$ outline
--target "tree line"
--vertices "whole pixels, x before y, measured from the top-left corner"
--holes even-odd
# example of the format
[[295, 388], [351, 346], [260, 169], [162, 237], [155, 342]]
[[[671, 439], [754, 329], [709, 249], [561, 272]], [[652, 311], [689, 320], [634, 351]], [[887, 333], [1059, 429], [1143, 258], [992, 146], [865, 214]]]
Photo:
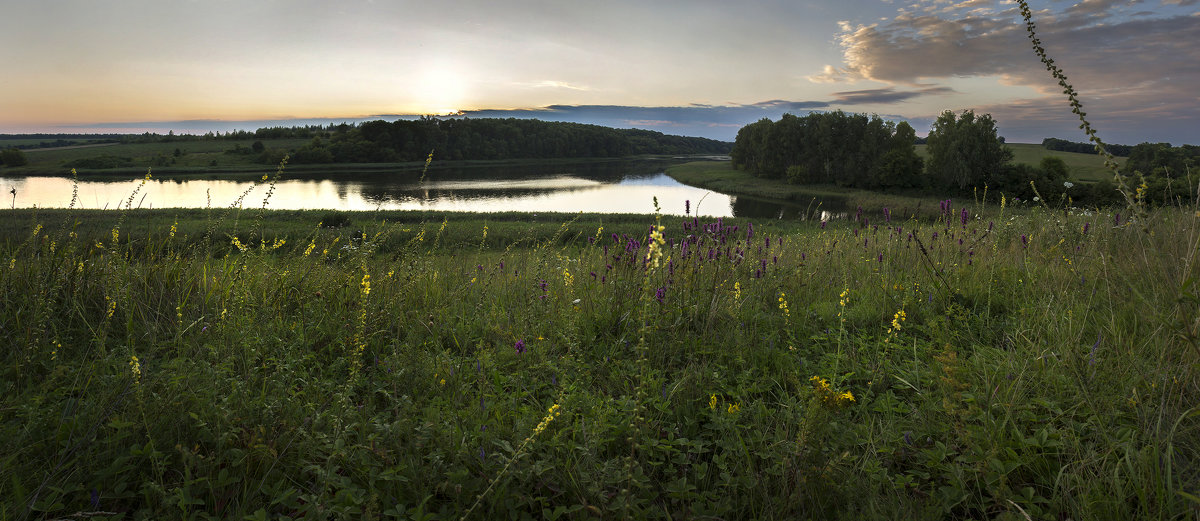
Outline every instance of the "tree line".
[[[865, 189], [911, 188], [937, 192], [967, 193], [984, 187], [1012, 198], [1030, 200], [1038, 196], [1048, 201], [1070, 200], [1078, 204], [1106, 204], [1124, 201], [1111, 179], [1089, 184], [1071, 181], [1067, 164], [1061, 158], [1046, 156], [1036, 165], [1013, 163], [1013, 154], [998, 134], [995, 120], [989, 114], [977, 115], [969, 109], [959, 114], [947, 110], [938, 117], [925, 139], [927, 160], [915, 155], [915, 132], [906, 122], [894, 123], [873, 116], [840, 112], [811, 113], [803, 117], [786, 114], [778, 121], [764, 119], [740, 129], [731, 154], [734, 166], [762, 177], [781, 179], [798, 184], [826, 184]], [[1200, 161], [1200, 146], [1143, 143], [1129, 148], [1122, 174], [1131, 177], [1125, 184], [1139, 187], [1148, 202], [1166, 204], [1190, 201], [1196, 194], [1192, 181], [1180, 182]], [[1062, 150], [1071, 142], [1051, 138], [1045, 141]]]
[[[585, 124], [510, 118], [443, 118], [424, 117], [418, 120], [372, 121], [354, 125], [341, 125], [294, 151], [291, 160], [298, 163], [379, 163], [419, 161], [434, 153], [436, 158], [452, 160], [488, 160], [505, 159], [622, 157], [647, 154], [729, 154], [731, 143], [703, 138], [668, 135], [654, 131], [635, 129], [621, 129]], [[271, 163], [281, 151], [266, 150], [261, 160]]]
[[[1058, 138], [1044, 138], [1041, 145], [1048, 150], [1093, 154], [1097, 153], [1096, 147], [1093, 143], [1075, 142]], [[1129, 145], [1111, 144], [1105, 143], [1105, 149], [1111, 154], [1118, 157], [1128, 157], [1134, 147]]]
[[734, 166], [764, 177], [784, 179], [797, 184], [833, 184], [849, 187], [872, 188], [913, 187], [921, 185], [922, 160], [915, 152], [915, 131], [907, 122], [897, 124], [872, 115], [833, 112], [814, 112], [802, 117], [786, 114], [778, 121], [764, 119], [739, 129], [731, 154]]

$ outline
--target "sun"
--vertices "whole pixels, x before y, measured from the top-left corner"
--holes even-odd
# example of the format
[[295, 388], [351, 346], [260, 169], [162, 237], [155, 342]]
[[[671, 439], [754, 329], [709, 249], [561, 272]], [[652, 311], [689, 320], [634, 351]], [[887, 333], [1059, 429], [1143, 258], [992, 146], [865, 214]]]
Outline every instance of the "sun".
[[448, 67], [435, 67], [421, 70], [414, 80], [411, 103], [422, 112], [428, 114], [448, 114], [455, 113], [462, 109], [466, 98], [467, 84], [465, 76], [456, 70]]

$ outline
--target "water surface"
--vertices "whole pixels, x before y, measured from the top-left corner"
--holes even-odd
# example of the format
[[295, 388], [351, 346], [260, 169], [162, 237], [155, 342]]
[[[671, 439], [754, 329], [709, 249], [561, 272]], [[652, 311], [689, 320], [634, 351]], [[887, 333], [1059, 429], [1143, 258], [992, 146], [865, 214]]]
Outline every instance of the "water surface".
[[[151, 179], [138, 190], [141, 180], [79, 180], [76, 208], [112, 209], [130, 203], [136, 208], [219, 208], [239, 204], [247, 209], [261, 207], [266, 199], [268, 209], [405, 210], [483, 212], [521, 211], [526, 212], [653, 213], [655, 197], [663, 213], [681, 215], [685, 213], [685, 202], [690, 202], [690, 213], [714, 217], [799, 218], [807, 208], [789, 204], [728, 195], [679, 183], [664, 174], [666, 162], [622, 161], [571, 165], [490, 166], [428, 170], [422, 180], [420, 171], [308, 174], [289, 177], [287, 172], [271, 191], [269, 184], [247, 180], [193, 179]], [[16, 190], [16, 197], [9, 202], [17, 207], [65, 208], [72, 202], [72, 179], [57, 177], [0, 177], [0, 185], [5, 191]]]

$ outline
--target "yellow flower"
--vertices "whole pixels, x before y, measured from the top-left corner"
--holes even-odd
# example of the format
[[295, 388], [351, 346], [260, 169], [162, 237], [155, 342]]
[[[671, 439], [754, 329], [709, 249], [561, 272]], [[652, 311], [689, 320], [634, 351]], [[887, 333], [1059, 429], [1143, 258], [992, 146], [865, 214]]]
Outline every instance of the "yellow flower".
[[727, 409], [727, 413], [732, 414], [734, 414], [740, 411], [740, 404], [738, 403], [733, 403], [735, 404], [730, 404]]
[[717, 405], [717, 398], [715, 394], [712, 394], [710, 397], [709, 404], [710, 410], [715, 410]]
[[559, 404], [555, 403], [548, 409], [547, 414], [535, 428], [530, 437], [536, 436], [545, 430], [552, 421], [561, 414], [560, 408]]
[[140, 367], [140, 363], [138, 359], [135, 355], [131, 355], [129, 363], [131, 369], [131, 373], [135, 380], [135, 382], [140, 383], [141, 371]]

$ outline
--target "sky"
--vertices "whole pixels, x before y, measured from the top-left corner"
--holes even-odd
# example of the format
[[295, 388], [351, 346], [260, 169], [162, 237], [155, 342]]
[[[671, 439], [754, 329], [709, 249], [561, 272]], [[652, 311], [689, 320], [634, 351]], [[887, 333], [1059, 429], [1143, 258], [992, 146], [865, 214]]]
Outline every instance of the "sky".
[[[909, 121], [921, 136], [943, 110], [990, 113], [1009, 142], [1039, 142], [1046, 137], [1086, 141], [1060, 88], [1032, 52], [1015, 2], [984, 0], [742, 0], [607, 0], [603, 2], [458, 0], [430, 1], [348, 0], [41, 0], [6, 4], [0, 23], [0, 48], [5, 49], [5, 72], [0, 77], [0, 133], [178, 132], [185, 133], [415, 117], [424, 114], [528, 118], [589, 123], [732, 141], [742, 125], [788, 113], [841, 110]], [[1113, 143], [1163, 142], [1200, 144], [1200, 0], [1035, 0], [1030, 2], [1044, 47], [1081, 94], [1086, 114], [1104, 140]]]

